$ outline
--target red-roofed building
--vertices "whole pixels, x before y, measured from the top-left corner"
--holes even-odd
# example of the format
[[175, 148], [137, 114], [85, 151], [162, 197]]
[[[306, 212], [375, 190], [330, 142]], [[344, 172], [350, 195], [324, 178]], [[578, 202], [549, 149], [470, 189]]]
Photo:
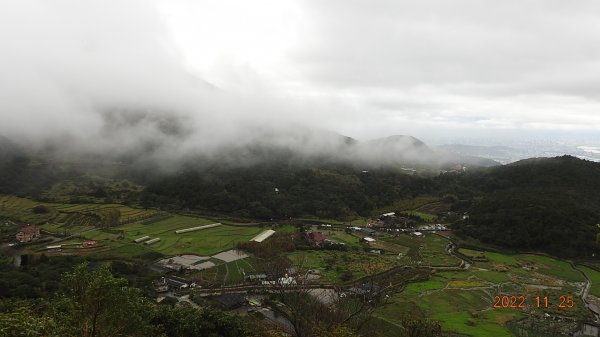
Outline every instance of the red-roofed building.
[[16, 237], [17, 240], [22, 243], [26, 243], [36, 239], [40, 237], [41, 236], [39, 228], [35, 225], [30, 225], [23, 227], [17, 232]]
[[367, 227], [371, 227], [371, 228], [375, 227], [376, 228], [383, 227], [385, 226], [385, 222], [381, 220], [375, 220], [377, 221], [373, 221], [367, 224]]
[[91, 247], [96, 246], [97, 242], [96, 240], [87, 240], [82, 243], [83, 248], [84, 247]]
[[318, 248], [322, 247], [325, 241], [325, 236], [320, 232], [311, 232], [307, 234], [307, 239], [312, 247]]

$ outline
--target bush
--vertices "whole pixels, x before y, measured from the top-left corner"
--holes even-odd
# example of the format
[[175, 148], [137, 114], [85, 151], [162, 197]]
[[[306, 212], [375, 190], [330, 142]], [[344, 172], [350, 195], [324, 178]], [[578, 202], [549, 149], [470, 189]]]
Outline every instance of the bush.
[[350, 281], [353, 277], [353, 273], [350, 271], [346, 271], [342, 273], [341, 273], [339, 277], [341, 281], [345, 282]]
[[38, 205], [32, 208], [33, 213], [38, 214], [46, 214], [51, 212], [50, 208], [44, 205]]

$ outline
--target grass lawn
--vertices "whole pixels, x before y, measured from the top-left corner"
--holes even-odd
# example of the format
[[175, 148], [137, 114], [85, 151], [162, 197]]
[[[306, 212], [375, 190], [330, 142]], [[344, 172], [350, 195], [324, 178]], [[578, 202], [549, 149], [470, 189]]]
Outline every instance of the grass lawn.
[[403, 234], [396, 236], [386, 236], [378, 238], [384, 241], [389, 242], [403, 246], [408, 248], [406, 255], [406, 257], [402, 260], [404, 263], [411, 264], [421, 261], [420, 251], [420, 247], [422, 242], [422, 238], [418, 238]]
[[140, 237], [148, 235], [152, 238], [159, 238], [162, 240], [150, 246], [152, 249], [166, 255], [173, 255], [186, 253], [204, 255], [210, 255], [233, 248], [237, 242], [249, 240], [264, 230], [258, 227], [244, 226], [229, 226], [225, 225], [187, 233], [176, 234], [175, 230], [214, 223], [214, 220], [177, 215], [170, 218], [150, 224], [130, 224], [117, 227], [114, 229], [123, 230], [125, 234], [125, 240], [132, 241]]
[[536, 266], [539, 267], [536, 271], [542, 274], [562, 279], [563, 280], [571, 282], [584, 282], [585, 280], [584, 276], [578, 271], [574, 269], [569, 263], [557, 260], [551, 257], [534, 255], [518, 255], [518, 259], [535, 263]]
[[514, 335], [504, 326], [496, 322], [495, 316], [500, 315], [509, 315], [514, 316], [515, 312], [511, 312], [499, 314], [498, 313], [490, 314], [486, 313], [477, 318], [472, 317], [470, 313], [465, 311], [459, 311], [450, 313], [436, 314], [432, 316], [432, 319], [439, 320], [444, 331], [453, 332], [463, 334], [470, 336], [485, 337], [513, 337]]
[[422, 212], [416, 211], [406, 211], [402, 213], [405, 213], [411, 215], [420, 217], [422, 219], [427, 222], [434, 222], [436, 221], [438, 217], [436, 215]]
[[591, 281], [592, 285], [590, 290], [590, 294], [597, 297], [600, 297], [600, 272], [597, 271], [588, 267], [580, 266], [577, 267], [584, 272]]
[[445, 287], [446, 283], [440, 280], [436, 279], [435, 280], [431, 280], [423, 282], [413, 283], [408, 284], [402, 293], [407, 296], [419, 295], [425, 292], [433, 290], [441, 289]]
[[360, 248], [362, 247], [359, 241], [359, 237], [341, 230], [325, 230], [319, 229], [329, 239], [344, 243], [350, 247], [355, 247]]
[[476, 258], [485, 258], [486, 256], [486, 254], [484, 252], [476, 250], [472, 250], [463, 248], [460, 248], [459, 251], [461, 253], [467, 256], [467, 257]]
[[457, 266], [460, 264], [460, 260], [445, 251], [449, 242], [448, 240], [438, 235], [428, 234], [418, 240], [422, 240], [420, 254], [422, 260], [422, 264], [434, 266]]
[[68, 229], [64, 228], [62, 224], [50, 223], [48, 223], [46, 224], [41, 225], [41, 228], [47, 231], [52, 233], [61, 234]]
[[227, 269], [227, 277], [225, 281], [226, 283], [231, 284], [238, 283], [243, 281], [243, 271], [248, 272], [254, 271], [254, 269], [245, 258], [244, 259], [235, 261], [224, 264]]
[[98, 252], [91, 255], [95, 258], [99, 258], [129, 260], [133, 258], [138, 258], [143, 256], [143, 255], [155, 253], [150, 247], [143, 245], [138, 245], [131, 243], [124, 244], [120, 244], [116, 245], [110, 250]]
[[507, 282], [511, 279], [509, 274], [505, 272], [501, 272], [489, 270], [479, 270], [475, 269], [471, 271], [471, 273], [480, 279], [490, 282], [495, 283], [500, 283]]
[[358, 217], [353, 219], [343, 220], [338, 220], [319, 218], [313, 217], [315, 218], [304, 218], [296, 219], [295, 222], [303, 223], [318, 224], [330, 224], [345, 225], [360, 226], [364, 226], [368, 222], [368, 218]]
[[[490, 310], [491, 300], [488, 294], [481, 290], [446, 289], [440, 290], [446, 285], [446, 280], [459, 274], [450, 273], [443, 275], [438, 275], [429, 281], [411, 284], [402, 293], [394, 295], [388, 304], [376, 309], [374, 316], [382, 320], [399, 326], [403, 318], [409, 317], [422, 318], [428, 318], [439, 321], [444, 331], [457, 333], [475, 337], [500, 336], [505, 337], [513, 336], [504, 325], [506, 321], [520, 317], [521, 313], [509, 310]], [[426, 291], [434, 291], [427, 295]], [[465, 271], [465, 277], [470, 274]]]
[[133, 237], [148, 235], [153, 236], [167, 235], [171, 234], [175, 235], [175, 230], [210, 224], [216, 222], [211, 220], [200, 218], [176, 215], [169, 218], [149, 224], [136, 223], [134, 224], [128, 224], [116, 227], [113, 229], [120, 230], [124, 230], [126, 238]]
[[97, 229], [97, 230], [90, 231], [83, 234], [86, 239], [97, 240], [101, 241], [102, 240], [117, 240], [119, 234], [112, 233], [101, 229]]
[[379, 240], [373, 243], [370, 243], [370, 247], [377, 249], [382, 249], [386, 251], [386, 253], [391, 253], [396, 255], [400, 253], [404, 255], [405, 255], [409, 252], [410, 248], [391, 242], [383, 241], [384, 240]]
[[[567, 262], [561, 261], [551, 257], [528, 254], [519, 254], [513, 255], [489, 252], [485, 252], [485, 256], [490, 261], [486, 263], [477, 263], [476, 266], [492, 270], [495, 265], [501, 264], [510, 268], [509, 273], [527, 278], [531, 275], [530, 271], [524, 269], [523, 267], [533, 268], [534, 271], [540, 274], [570, 282], [584, 282], [585, 278], [580, 272], [576, 270]], [[491, 274], [489, 276], [501, 278], [498, 274], [495, 275]], [[480, 274], [484, 277], [484, 271]]]
[[[114, 227], [109, 230], [95, 229], [81, 234], [86, 239], [100, 240], [100, 244], [114, 247], [113, 251], [98, 253], [104, 255], [126, 256], [130, 251], [133, 257], [152, 251], [167, 255], [188, 254], [209, 255], [234, 248], [237, 242], [249, 240], [266, 229], [252, 226], [232, 226], [224, 225], [188, 233], [176, 234], [175, 230], [214, 223], [213, 220], [201, 218], [176, 215], [165, 219], [147, 224], [137, 223]], [[143, 236], [149, 236], [153, 238], [160, 238], [161, 240], [151, 245], [146, 245], [142, 243], [136, 244], [132, 241]], [[43, 225], [45, 229], [54, 232], [61, 233], [66, 229], [61, 225], [55, 224]], [[74, 234], [94, 227], [77, 226], [66, 228], [68, 233]], [[295, 229], [290, 226], [284, 226], [279, 229], [287, 232]], [[119, 238], [123, 232], [123, 238]]]
[[516, 255], [510, 255], [492, 252], [485, 252], [486, 258], [491, 262], [503, 263], [509, 265], [516, 265]]

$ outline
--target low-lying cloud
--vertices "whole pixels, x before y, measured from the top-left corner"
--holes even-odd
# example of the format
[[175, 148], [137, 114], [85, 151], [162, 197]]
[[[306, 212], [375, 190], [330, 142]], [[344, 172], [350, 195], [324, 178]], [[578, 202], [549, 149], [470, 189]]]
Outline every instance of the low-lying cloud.
[[306, 154], [336, 151], [345, 139], [319, 130], [331, 130], [363, 139], [383, 137], [395, 134], [411, 134], [426, 138], [435, 134], [493, 133], [497, 130], [589, 130], [600, 128], [598, 84], [600, 48], [599, 3], [590, 0], [567, 5], [560, 1], [512, 1], [487, 5], [475, 0], [404, 2], [380, 0], [368, 4], [358, 1], [258, 1], [252, 5], [231, 0], [219, 4], [193, 1], [143, 1], [8, 0], [0, 2], [0, 134], [21, 144], [39, 147], [52, 143], [68, 150], [121, 154], [138, 151], [157, 157], [176, 159], [191, 154], [213, 154], [223, 149], [263, 143], [292, 148]]

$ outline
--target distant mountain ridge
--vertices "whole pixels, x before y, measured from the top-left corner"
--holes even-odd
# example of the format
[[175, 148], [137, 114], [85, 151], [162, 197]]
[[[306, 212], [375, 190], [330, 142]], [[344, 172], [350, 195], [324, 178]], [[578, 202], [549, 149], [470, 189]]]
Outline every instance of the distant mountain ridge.
[[364, 141], [358, 140], [332, 132], [316, 130], [302, 130], [298, 132], [284, 133], [266, 133], [248, 142], [240, 141], [242, 145], [231, 144], [210, 155], [198, 155], [198, 161], [209, 162], [212, 156], [219, 162], [225, 165], [240, 166], [251, 165], [273, 161], [286, 162], [297, 165], [332, 164], [349, 164], [356, 165], [366, 168], [398, 166], [420, 169], [431, 169], [436, 170], [454, 166], [458, 164], [469, 166], [484, 167], [496, 166], [500, 163], [489, 159], [455, 153], [448, 151], [431, 148], [424, 142], [412, 136], [397, 135]]
[[[130, 147], [106, 150], [74, 147], [70, 144], [62, 147], [59, 141], [46, 143], [42, 148], [30, 149], [23, 146], [19, 151], [43, 161], [85, 161], [96, 160], [129, 164], [134, 164], [161, 169], [172, 170], [184, 165], [201, 166], [205, 165], [242, 166], [250, 166], [272, 162], [283, 162], [292, 165], [308, 165], [349, 164], [366, 168], [387, 167], [405, 167], [419, 169], [437, 170], [460, 165], [484, 167], [499, 165], [493, 160], [432, 148], [419, 139], [406, 135], [394, 135], [371, 140], [361, 141], [331, 131], [313, 128], [291, 126], [277, 129], [259, 126], [252, 127], [226, 141], [221, 139], [213, 143], [196, 142], [181, 135], [164, 144], [158, 144], [152, 140], [148, 144], [144, 138]], [[15, 154], [17, 148], [9, 139], [0, 139], [0, 158]]]

